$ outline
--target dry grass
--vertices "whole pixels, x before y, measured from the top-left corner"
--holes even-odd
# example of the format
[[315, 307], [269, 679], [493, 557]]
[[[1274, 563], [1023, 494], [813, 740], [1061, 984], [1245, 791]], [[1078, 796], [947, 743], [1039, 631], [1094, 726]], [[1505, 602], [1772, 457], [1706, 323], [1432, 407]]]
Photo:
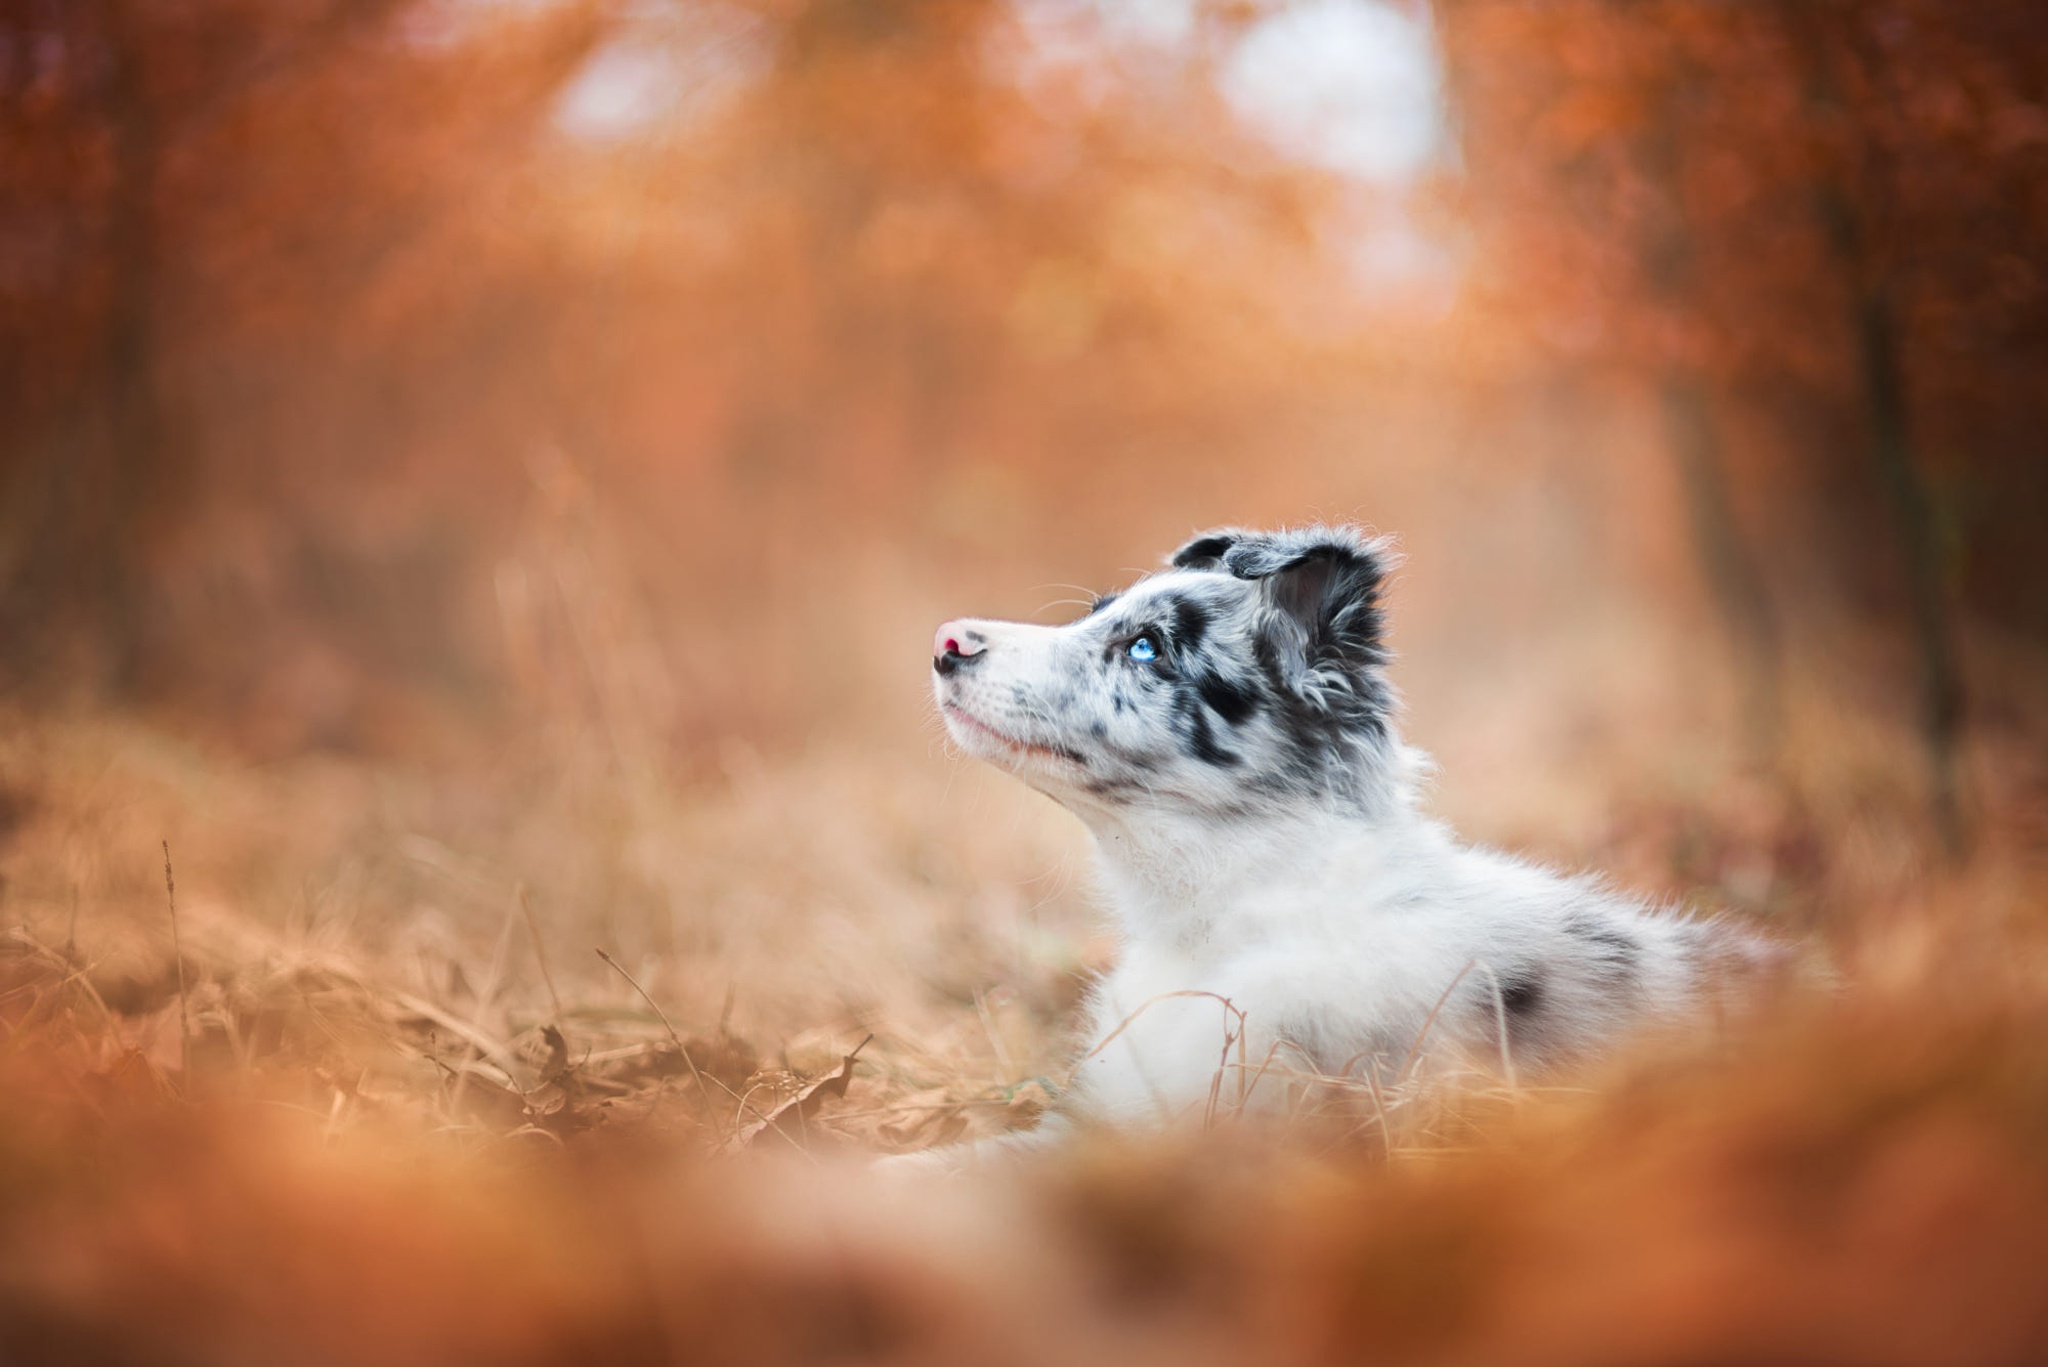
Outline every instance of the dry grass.
[[[1827, 943], [1846, 984], [1832, 1000], [1788, 999], [1724, 1039], [1656, 1042], [1603, 1074], [1547, 1089], [1401, 1073], [1343, 1081], [1229, 1050], [1219, 1006], [1219, 1084], [1200, 1136], [1086, 1151], [1016, 1183], [901, 1187], [857, 1168], [859, 1158], [1028, 1124], [1059, 1086], [1080, 983], [1113, 952], [1089, 917], [1079, 837], [1058, 813], [1008, 784], [886, 736], [761, 757], [735, 747], [703, 782], [665, 784], [574, 729], [441, 770], [312, 756], [253, 768], [136, 718], [10, 716], [0, 754], [7, 817], [0, 1012], [0, 1322], [24, 1361], [195, 1362], [911, 1361], [2021, 1362], [2048, 1347], [2048, 932], [2039, 863], [2044, 770], [2024, 671], [2007, 669], [1971, 757], [1979, 826], [1969, 861], [1949, 866], [1923, 846], [1907, 738], [1806, 705], [1775, 778], [1726, 764], [1664, 791], [1623, 783], [1604, 820], [1576, 829], [1543, 783], [1478, 824], [1655, 888], [1686, 887]], [[1301, 1102], [1285, 1137], [1238, 1123], [1235, 1078], [1285, 1077]], [[176, 874], [174, 927], [160, 841]]]

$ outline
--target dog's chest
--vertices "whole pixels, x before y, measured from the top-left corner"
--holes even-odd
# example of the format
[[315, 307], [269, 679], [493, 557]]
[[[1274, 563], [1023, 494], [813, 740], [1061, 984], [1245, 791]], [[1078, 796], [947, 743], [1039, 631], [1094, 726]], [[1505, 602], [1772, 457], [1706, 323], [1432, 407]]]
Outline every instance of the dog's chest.
[[1265, 862], [1254, 877], [1234, 878], [1226, 885], [1116, 906], [1128, 936], [1120, 964], [1099, 984], [1083, 1037], [1092, 1052], [1075, 1068], [1076, 1106], [1113, 1121], [1158, 1123], [1232, 1102], [1240, 1079], [1261, 1078], [1250, 1104], [1262, 1106], [1285, 1094], [1284, 1076], [1304, 1068], [1336, 1067], [1359, 1052], [1404, 1050], [1423, 1029], [1439, 999], [1484, 945], [1502, 910], [1451, 891], [1433, 848], [1404, 861], [1383, 845], [1351, 851], [1324, 849], [1319, 857]]
[[1074, 1069], [1073, 1091], [1082, 1108], [1107, 1121], [1156, 1123], [1171, 1120], [1205, 1104], [1237, 1059], [1244, 1022], [1250, 1016], [1238, 1002], [1246, 987], [1232, 960], [1200, 957], [1161, 948], [1133, 945], [1093, 992], [1084, 1038], [1091, 1050]]

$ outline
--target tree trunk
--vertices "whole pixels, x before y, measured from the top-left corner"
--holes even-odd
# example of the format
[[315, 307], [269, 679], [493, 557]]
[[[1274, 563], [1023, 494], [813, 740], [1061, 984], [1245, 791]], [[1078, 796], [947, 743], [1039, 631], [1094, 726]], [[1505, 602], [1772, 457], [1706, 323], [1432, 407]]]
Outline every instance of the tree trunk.
[[[1776, 767], [1781, 743], [1781, 654], [1769, 589], [1736, 519], [1724, 467], [1724, 445], [1708, 381], [1686, 360], [1669, 360], [1657, 382], [1668, 442], [1678, 465], [1698, 562], [1728, 631], [1743, 678], [1743, 727], [1753, 761], [1766, 768]], [[1639, 167], [1662, 198], [1662, 211], [1635, 246], [1654, 305], [1677, 319], [1697, 318], [1703, 310], [1695, 270], [1697, 251], [1684, 197], [1678, 108], [1674, 94], [1660, 107], [1637, 151]]]
[[158, 187], [162, 142], [144, 68], [147, 36], [130, 6], [111, 0], [104, 10], [111, 64], [108, 113], [113, 135], [114, 176], [109, 205], [108, 253], [112, 286], [103, 340], [102, 435], [73, 488], [72, 581], [82, 596], [81, 608], [102, 652], [103, 684], [124, 692], [136, 683], [146, 569], [143, 516], [162, 472], [164, 433], [158, 371], [159, 220]]
[[1945, 599], [1932, 500], [1914, 461], [1892, 301], [1882, 285], [1867, 285], [1858, 292], [1853, 319], [1861, 384], [1873, 458], [1893, 509], [1907, 573], [1921, 679], [1921, 729], [1926, 750], [1934, 812], [1944, 845], [1952, 856], [1961, 855], [1966, 843], [1958, 790], [1957, 753], [1963, 709], [1962, 686]]
[[1668, 440], [1679, 467], [1696, 553], [1744, 666], [1744, 728], [1759, 763], [1774, 764], [1782, 737], [1780, 688], [1781, 652], [1776, 623], [1765, 584], [1741, 537], [1723, 472], [1720, 434], [1708, 394], [1697, 377], [1671, 370], [1662, 380], [1660, 396]]
[[1920, 728], [1928, 768], [1931, 803], [1940, 838], [1951, 857], [1961, 856], [1968, 844], [1958, 783], [1957, 754], [1964, 709], [1963, 689], [1943, 587], [1934, 509], [1914, 453], [1892, 279], [1872, 253], [1864, 202], [1885, 187], [1879, 142], [1858, 125], [1841, 96], [1833, 65], [1838, 53], [1853, 61], [1882, 61], [1864, 54], [1855, 39], [1856, 11], [1845, 7], [1819, 8], [1803, 4], [1782, 4], [1778, 10], [1803, 64], [1807, 102], [1817, 127], [1838, 126], [1845, 131], [1849, 165], [1834, 173], [1818, 173], [1813, 189], [1814, 209], [1846, 282], [1850, 303], [1847, 329], [1854, 351], [1859, 397], [1874, 466], [1890, 502], [1908, 584], [1921, 691]]

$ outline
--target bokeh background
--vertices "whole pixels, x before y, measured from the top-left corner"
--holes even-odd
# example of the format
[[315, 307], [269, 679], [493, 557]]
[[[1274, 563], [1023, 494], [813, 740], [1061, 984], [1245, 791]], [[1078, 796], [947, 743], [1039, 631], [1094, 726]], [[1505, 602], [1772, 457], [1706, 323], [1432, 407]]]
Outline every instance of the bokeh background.
[[[1350, 519], [1395, 536], [1407, 557], [1391, 605], [1408, 734], [1440, 762], [1431, 802], [1469, 834], [1818, 944], [1847, 980], [1892, 992], [1802, 1073], [1807, 1024], [1772, 1037], [1790, 1080], [1683, 1094], [1672, 1113], [1823, 1105], [1843, 1057], [1913, 1058], [1913, 1097], [2001, 1059], [1986, 1121], [2041, 1115], [2042, 845], [2048, 830], [2048, 13], [2022, 0], [1233, 0], [5, 0], [0, 6], [0, 915], [18, 1113], [91, 1102], [78, 1125], [253, 1097], [336, 1135], [452, 1148], [465, 1163], [605, 1134], [716, 1148], [867, 1043], [852, 1082], [792, 1147], [903, 1149], [1028, 1121], [1057, 1087], [1080, 983], [1115, 953], [1089, 912], [1084, 838], [1050, 805], [949, 755], [925, 699], [930, 627], [956, 613], [1061, 620], [1207, 526]], [[55, 1337], [100, 1319], [114, 1279], [44, 1282], [8, 1262], [0, 1279]], [[1958, 1190], [2041, 1190], [2039, 1169], [1928, 1141]], [[1966, 1214], [1850, 1242], [1933, 1258], [1938, 1225], [1990, 1258], [2012, 1248]], [[1470, 1192], [1442, 1209], [1408, 1192], [1387, 1249], [1493, 1208]], [[1379, 1135], [1377, 1161], [1449, 1143], [1427, 1126]], [[1158, 1241], [1164, 1201], [1089, 1239]], [[1644, 1187], [1688, 1189], [1693, 1130]], [[1687, 1312], [1650, 1296], [1636, 1353]], [[1402, 1322], [1401, 1352], [1465, 1319]]]

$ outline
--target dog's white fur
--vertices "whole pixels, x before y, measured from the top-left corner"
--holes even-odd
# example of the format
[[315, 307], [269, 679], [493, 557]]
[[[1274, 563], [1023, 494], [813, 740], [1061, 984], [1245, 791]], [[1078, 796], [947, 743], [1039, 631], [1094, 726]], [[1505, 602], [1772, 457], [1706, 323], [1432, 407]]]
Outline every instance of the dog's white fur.
[[[1008, 1152], [1042, 1143], [1074, 1123], [1132, 1129], [1230, 1109], [1281, 1110], [1293, 1101], [1287, 1075], [1389, 1073], [1420, 1060], [1466, 1059], [1527, 1079], [1597, 1053], [1646, 1022], [1685, 1020], [1714, 990], [1723, 966], [1768, 954], [1763, 943], [1725, 925], [1686, 918], [1503, 854], [1462, 844], [1421, 810], [1417, 793], [1427, 761], [1395, 737], [1378, 636], [1377, 593], [1389, 559], [1385, 547], [1343, 527], [1268, 534], [1227, 531], [1184, 547], [1176, 568], [1146, 579], [1102, 609], [1063, 627], [964, 619], [944, 625], [935, 644], [935, 693], [950, 736], [968, 754], [1006, 768], [1071, 809], [1093, 835], [1102, 895], [1121, 939], [1121, 961], [1092, 991], [1082, 1035], [1089, 1048], [1046, 1126], [997, 1144]], [[1224, 709], [1191, 720], [1201, 697], [1221, 697]], [[1225, 686], [1242, 688], [1255, 702], [1232, 706]], [[969, 1155], [953, 1149], [930, 1160], [951, 1167]]]

